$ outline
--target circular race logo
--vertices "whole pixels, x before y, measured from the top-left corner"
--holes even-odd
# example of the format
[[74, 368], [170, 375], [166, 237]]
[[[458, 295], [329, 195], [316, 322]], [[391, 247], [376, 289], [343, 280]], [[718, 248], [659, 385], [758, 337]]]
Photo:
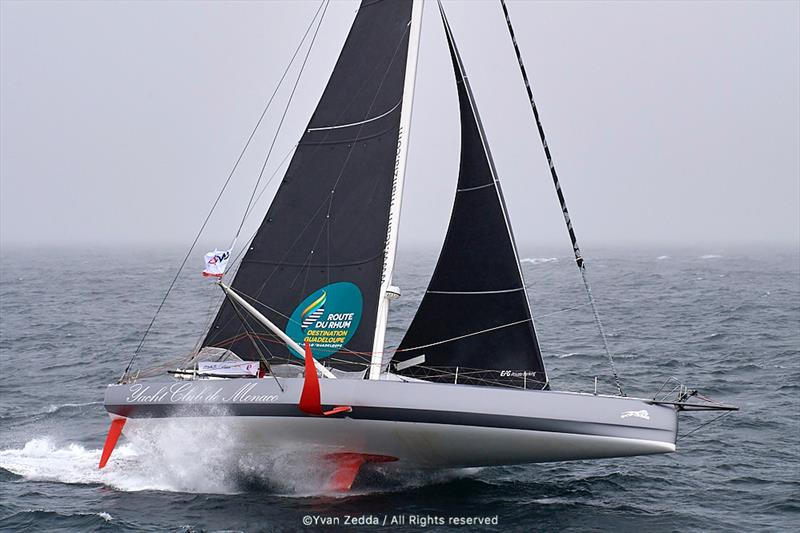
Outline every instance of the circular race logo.
[[[363, 309], [363, 298], [359, 287], [350, 282], [337, 282], [318, 289], [302, 301], [293, 312], [285, 330], [286, 334], [302, 347], [308, 341], [316, 360], [328, 357], [344, 347], [357, 330]], [[289, 350], [301, 360], [305, 355]]]

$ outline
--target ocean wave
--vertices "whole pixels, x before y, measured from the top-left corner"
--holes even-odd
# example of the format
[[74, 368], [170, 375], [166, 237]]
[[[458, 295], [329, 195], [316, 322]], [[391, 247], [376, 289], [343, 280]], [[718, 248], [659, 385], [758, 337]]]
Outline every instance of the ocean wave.
[[558, 262], [558, 258], [554, 257], [548, 258], [524, 258], [520, 260], [521, 263], [540, 264], [545, 263]]
[[699, 257], [701, 259], [711, 259], [722, 258], [723, 256], [715, 254], [706, 254]]
[[655, 258], [658, 260], [663, 260], [671, 258], [667, 255], [662, 255]]
[[40, 417], [65, 411], [75, 410], [79, 410], [84, 407], [98, 405], [102, 405], [102, 401], [94, 401], [92, 402], [56, 404], [50, 404], [47, 408], [31, 413], [20, 413], [0, 415], [0, 420], [25, 419], [29, 419], [33, 417]]
[[108, 512], [68, 512], [42, 508], [21, 510], [0, 519], [0, 529], [8, 531], [14, 530], [41, 531], [49, 529], [50, 525], [57, 523], [59, 530], [90, 531], [106, 531], [109, 525], [114, 519]]
[[[100, 450], [88, 450], [77, 444], [71, 444], [59, 448], [47, 437], [31, 439], [20, 449], [0, 449], [0, 468], [29, 480], [38, 481], [51, 481], [75, 484], [98, 483], [106, 483], [113, 478], [97, 468], [100, 456]], [[123, 460], [135, 455], [129, 444], [119, 446], [115, 453], [116, 458]]]
[[567, 358], [575, 356], [580, 355], [579, 353], [575, 352], [568, 352], [570, 353], [557, 354], [553, 354], [553, 356], [560, 359], [565, 358]]
[[[141, 315], [162, 296], [134, 290], [168, 283], [171, 276], [143, 268], [128, 269], [129, 261], [94, 261], [87, 267], [42, 269], [50, 250], [30, 258], [2, 257], [14, 261], [6, 272], [28, 272], [24, 283], [0, 281], [3, 308], [0, 347], [9, 368], [0, 378], [0, 437], [0, 531], [102, 531], [262, 529], [297, 531], [304, 510], [353, 515], [376, 512], [455, 515], [473, 513], [498, 514], [506, 529], [535, 530], [633, 529], [655, 531], [794, 530], [799, 511], [792, 471], [800, 374], [797, 369], [797, 250], [781, 255], [756, 248], [733, 258], [728, 250], [663, 249], [607, 252], [614, 259], [592, 277], [603, 321], [622, 335], [609, 341], [614, 352], [639, 355], [634, 359], [617, 359], [626, 392], [650, 397], [668, 375], [675, 375], [714, 399], [743, 407], [740, 411], [713, 422], [714, 414], [681, 414], [680, 435], [678, 454], [639, 457], [441, 472], [395, 472], [393, 463], [362, 470], [350, 494], [320, 494], [318, 460], [302, 465], [280, 464], [303, 456], [289, 450], [271, 459], [261, 454], [234, 461], [226, 458], [230, 437], [223, 432], [199, 432], [170, 444], [177, 432], [164, 432], [164, 450], [129, 440], [129, 426], [104, 470], [97, 468], [107, 422], [101, 401], [106, 376], [128, 361], [124, 354], [140, 340], [141, 328], [124, 326], [118, 298], [128, 298], [134, 316]], [[559, 312], [587, 302], [568, 254], [549, 262], [550, 256], [524, 255], [535, 309], [558, 319], [537, 320], [538, 333], [555, 388], [591, 392], [596, 375], [600, 393], [615, 392], [590, 310]], [[202, 329], [209, 305], [194, 288], [173, 303], [141, 361], [158, 363], [160, 355], [193, 343], [188, 332]], [[389, 334], [398, 343], [414, 315], [437, 257], [432, 255], [398, 263], [397, 282], [405, 293], [392, 309]], [[93, 297], [81, 292], [82, 284], [61, 281], [92, 279], [110, 298]], [[44, 370], [30, 362], [41, 360], [43, 341], [58, 344]], [[110, 512], [111, 522], [99, 515], [69, 516], [79, 512]], [[633, 475], [596, 476], [620, 469]], [[120, 344], [124, 347], [107, 353], [99, 348]], [[702, 501], [684, 498], [686, 494], [703, 494]], [[27, 305], [34, 293], [43, 305]], [[769, 394], [747, 394], [765, 386]]]
[[[96, 516], [101, 518], [107, 522], [113, 521], [113, 517], [109, 513], [105, 512], [78, 512], [76, 513], [70, 513], [69, 516]], [[59, 511], [41, 508], [37, 508], [35, 509], [26, 509], [18, 512], [19, 514], [30, 513], [38, 513], [53, 514], [64, 515]]]
[[57, 404], [51, 404], [46, 410], [39, 413], [33, 413], [36, 414], [50, 414], [65, 410], [75, 409], [89, 406], [98, 405], [102, 405], [103, 402], [99, 401], [91, 401], [93, 402], [73, 403], [68, 403], [56, 405]]

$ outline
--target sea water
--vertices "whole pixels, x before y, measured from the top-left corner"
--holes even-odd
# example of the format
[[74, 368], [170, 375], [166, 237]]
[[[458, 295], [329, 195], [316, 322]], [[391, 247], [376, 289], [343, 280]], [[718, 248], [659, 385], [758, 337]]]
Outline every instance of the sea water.
[[[254, 455], [225, 459], [233, 437], [210, 424], [190, 435], [167, 428], [153, 446], [120, 441], [106, 470], [96, 469], [109, 421], [101, 404], [105, 385], [119, 378], [175, 271], [182, 250], [113, 250], [3, 249], [0, 282], [0, 531], [286, 531], [339, 529], [408, 531], [437, 530], [787, 531], [800, 529], [800, 261], [797, 248], [600, 249], [589, 256], [588, 270], [626, 394], [650, 397], [672, 376], [714, 398], [742, 408], [704, 427], [717, 413], [682, 415], [677, 454], [537, 465], [395, 474], [380, 468], [363, 471], [349, 495], [322, 494], [324, 465], [290, 460], [298, 450], [277, 450], [268, 457]], [[573, 260], [552, 251], [534, 252], [522, 248], [522, 262], [545, 362], [554, 389], [591, 392], [597, 376], [600, 392], [614, 392], [608, 364]], [[190, 352], [216, 310], [221, 291], [195, 272], [190, 270], [180, 279], [136, 361], [138, 367], [159, 364]], [[419, 252], [400, 260], [396, 280], [404, 296], [393, 304], [387, 342], [396, 345], [410, 321], [435, 261], [435, 253]]]

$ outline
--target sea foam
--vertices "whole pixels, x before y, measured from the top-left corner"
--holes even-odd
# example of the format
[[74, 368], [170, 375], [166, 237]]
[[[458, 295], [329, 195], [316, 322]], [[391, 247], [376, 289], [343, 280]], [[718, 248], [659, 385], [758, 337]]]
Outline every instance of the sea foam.
[[545, 263], [558, 262], [558, 258], [554, 257], [548, 258], [524, 258], [520, 260], [521, 263], [540, 264]]
[[136, 442], [122, 442], [116, 447], [108, 464], [103, 470], [97, 469], [101, 451], [73, 443], [58, 445], [49, 437], [33, 438], [21, 448], [0, 450], [0, 467], [29, 481], [46, 481], [70, 484], [101, 484], [126, 492], [155, 491], [215, 494], [234, 494], [256, 490], [288, 497], [308, 497], [322, 495], [340, 497], [408, 489], [471, 476], [481, 469], [455, 469], [440, 471], [405, 470], [379, 465], [370, 469], [366, 483], [358, 483], [350, 493], [331, 494], [326, 491], [333, 467], [319, 450], [312, 447], [273, 448], [267, 453], [246, 452], [232, 448], [233, 438], [219, 433], [219, 426], [210, 424], [189, 435], [183, 433], [185, 426], [172, 428], [164, 426], [146, 436], [139, 434]]

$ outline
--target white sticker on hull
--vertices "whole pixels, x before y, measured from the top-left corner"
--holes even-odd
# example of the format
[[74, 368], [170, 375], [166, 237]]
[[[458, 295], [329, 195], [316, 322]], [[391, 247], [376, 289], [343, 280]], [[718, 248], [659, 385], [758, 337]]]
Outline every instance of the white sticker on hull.
[[641, 410], [637, 411], [627, 411], [622, 413], [620, 417], [621, 419], [632, 417], [636, 417], [641, 418], [646, 420], [650, 420], [649, 414], [647, 410]]

